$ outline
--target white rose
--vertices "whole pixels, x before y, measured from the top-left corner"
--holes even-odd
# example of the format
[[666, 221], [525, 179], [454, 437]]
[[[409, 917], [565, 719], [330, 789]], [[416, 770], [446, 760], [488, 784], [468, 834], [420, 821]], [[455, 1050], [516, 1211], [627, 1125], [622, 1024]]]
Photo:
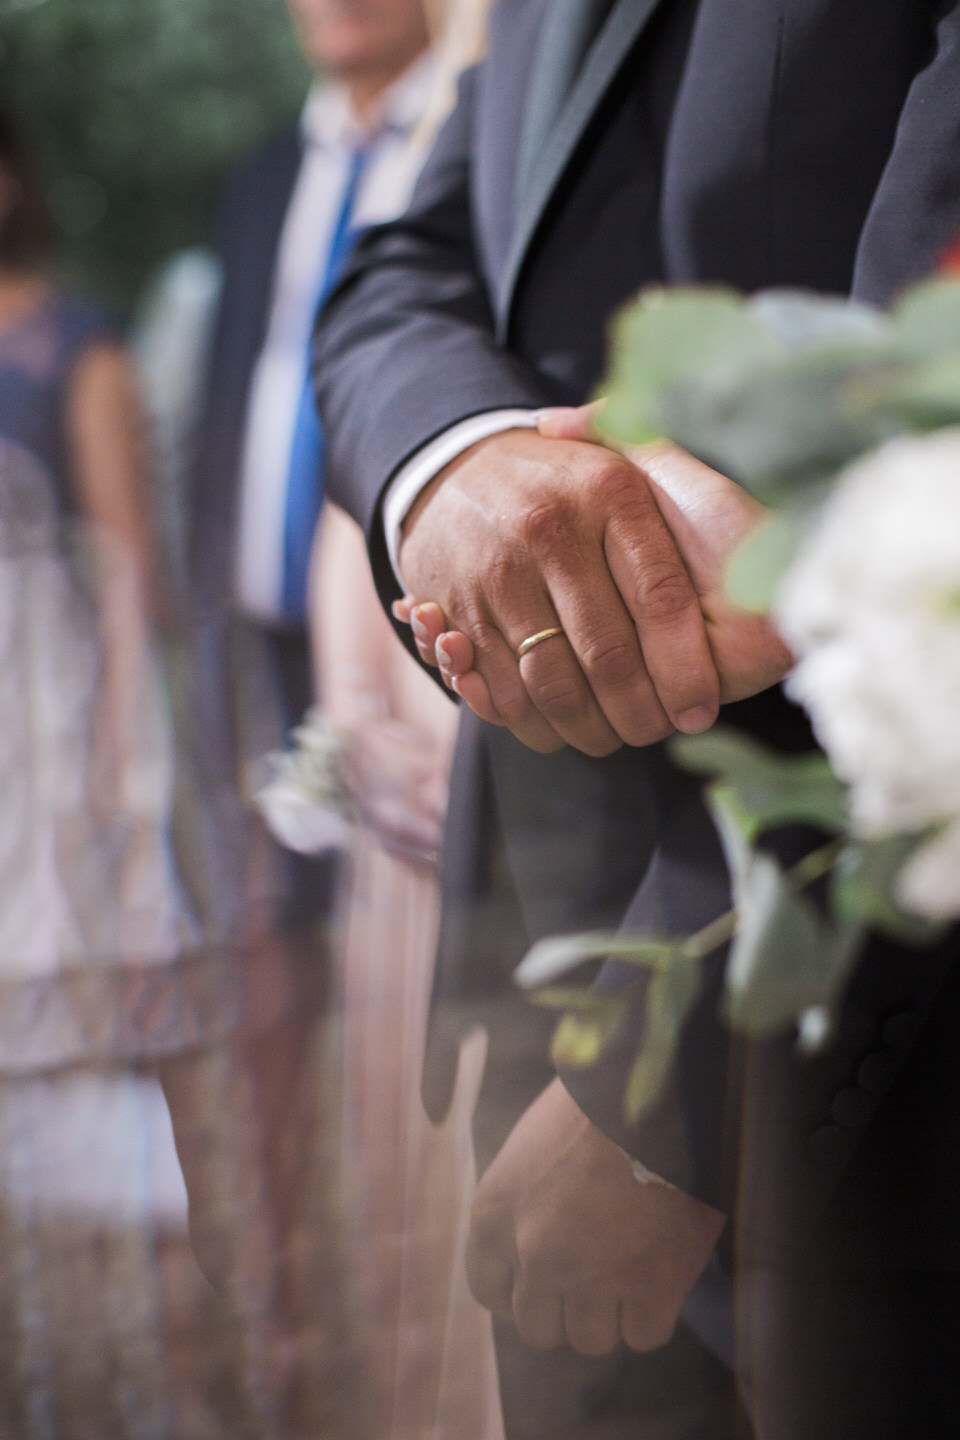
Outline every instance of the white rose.
[[838, 775], [850, 784], [853, 821], [861, 835], [877, 836], [946, 823], [946, 831], [919, 852], [901, 876], [901, 899], [922, 913], [941, 916], [960, 915], [960, 428], [923, 437], [893, 440], [843, 473], [784, 581], [777, 605], [778, 624], [799, 659], [786, 688], [809, 711], [818, 737]]

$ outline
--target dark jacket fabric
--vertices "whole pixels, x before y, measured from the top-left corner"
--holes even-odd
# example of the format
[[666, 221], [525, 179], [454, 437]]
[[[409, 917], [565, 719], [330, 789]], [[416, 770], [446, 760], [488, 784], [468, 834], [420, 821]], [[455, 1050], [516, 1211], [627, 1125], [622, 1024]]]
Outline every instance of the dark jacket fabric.
[[195, 452], [189, 543], [194, 594], [205, 610], [220, 610], [232, 597], [239, 481], [249, 393], [254, 368], [266, 336], [279, 241], [303, 154], [299, 126], [292, 125], [265, 143], [241, 163], [226, 187], [219, 217], [218, 255], [223, 268], [223, 284], [209, 360], [207, 390]]
[[[643, 285], [707, 280], [742, 287], [801, 286], [884, 302], [929, 270], [960, 227], [960, 5], [929, 0], [616, 0], [523, 187], [515, 184], [515, 163], [545, 0], [502, 0], [494, 14], [487, 60], [462, 81], [460, 101], [428, 163], [406, 218], [368, 234], [325, 313], [316, 344], [315, 375], [330, 448], [329, 493], [365, 526], [383, 603], [398, 594], [378, 520], [383, 489], [401, 464], [427, 441], [470, 414], [501, 407], [581, 402], [603, 374], [609, 317]], [[960, 1251], [950, 1198], [960, 1180], [956, 941], [930, 954], [874, 945], [854, 978], [838, 1038], [818, 1059], [798, 1059], [791, 1037], [755, 1047], [731, 1042], [716, 1017], [718, 963], [683, 1045], [677, 1076], [688, 1129], [691, 1189], [743, 1218], [739, 1235], [757, 1263], [798, 1264], [856, 1244], [858, 1266], [957, 1268]], [[695, 781], [675, 770], [661, 746], [596, 761], [571, 753], [542, 758], [472, 720], [460, 764], [486, 776], [486, 808], [451, 807], [449, 873], [456, 878], [440, 965], [440, 993], [483, 988], [463, 915], [471, 892], [458, 857], [501, 844], [531, 933], [622, 918], [639, 930], [687, 931], [718, 914], [729, 902], [726, 870]], [[813, 745], [805, 719], [775, 690], [732, 708], [723, 716], [776, 748], [799, 750]], [[620, 1118], [627, 1047], [569, 1083], [583, 1107], [607, 1131], [642, 1153]], [[564, 796], [578, 795], [578, 818], [557, 829]]]

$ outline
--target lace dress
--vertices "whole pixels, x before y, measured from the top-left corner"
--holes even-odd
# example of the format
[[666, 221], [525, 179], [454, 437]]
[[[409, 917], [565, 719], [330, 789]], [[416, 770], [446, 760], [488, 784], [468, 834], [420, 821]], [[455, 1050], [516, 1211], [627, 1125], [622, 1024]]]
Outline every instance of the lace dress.
[[[56, 298], [25, 324], [0, 338], [0, 794], [0, 984], [50, 979], [73, 967], [170, 961], [192, 940], [193, 931], [178, 889], [166, 833], [172, 787], [172, 753], [155, 663], [145, 644], [127, 729], [115, 742], [118, 754], [101, 754], [112, 739], [99, 708], [104, 660], [100, 625], [112, 596], [111, 556], [72, 507], [62, 419], [64, 388], [72, 359], [104, 332], [96, 320], [70, 301]], [[68, 1057], [77, 1042], [71, 1033], [6, 1030], [0, 1019], [0, 1064], [53, 1063]], [[110, 778], [109, 796], [98, 792], [97, 763]]]
[[[250, 1012], [255, 969], [231, 952], [202, 947], [178, 874], [171, 838], [175, 770], [172, 732], [159, 660], [145, 629], [120, 732], [104, 709], [105, 631], [121, 562], [76, 509], [65, 420], [72, 368], [87, 349], [111, 335], [96, 315], [67, 297], [53, 294], [29, 319], [0, 333], [0, 1350], [0, 1436], [61, 1440], [263, 1440], [279, 1435], [262, 1333], [271, 1297], [259, 1156], [253, 1143], [256, 1097], [220, 1041], [241, 1031]], [[196, 1200], [202, 1223], [214, 1227], [230, 1260], [226, 1288], [216, 1296], [195, 1263], [187, 1234], [187, 1200], [164, 1096], [148, 1067], [156, 1061], [177, 1067], [184, 1111], [203, 1140], [204, 1167]], [[265, 1025], [289, 1004], [274, 987], [257, 1011]]]

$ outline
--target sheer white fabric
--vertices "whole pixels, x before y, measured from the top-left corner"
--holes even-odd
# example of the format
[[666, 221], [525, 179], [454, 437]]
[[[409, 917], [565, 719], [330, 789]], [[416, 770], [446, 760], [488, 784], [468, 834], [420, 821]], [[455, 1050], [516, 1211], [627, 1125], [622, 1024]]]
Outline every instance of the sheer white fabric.
[[122, 559], [77, 520], [65, 536], [51, 480], [27, 450], [0, 438], [0, 785], [5, 800], [0, 810], [0, 979], [46, 977], [78, 965], [147, 964], [174, 959], [195, 934], [175, 878], [166, 831], [172, 792], [172, 745], [157, 671], [144, 634], [132, 667], [116, 684], [129, 686], [126, 694], [106, 695], [103, 622], [111, 604], [127, 604]]
[[334, 949], [340, 1014], [343, 1114], [342, 1145], [348, 1274], [357, 1288], [359, 1342], [373, 1409], [371, 1432], [383, 1440], [502, 1440], [503, 1432], [490, 1317], [471, 1297], [465, 1279], [464, 1249], [475, 1178], [471, 1125], [486, 1054], [485, 1036], [476, 1033], [463, 1044], [455, 1099], [443, 1126], [432, 1126], [421, 1104], [420, 1082], [439, 915], [438, 882], [428, 854], [438, 848], [456, 709], [399, 645], [377, 602], [359, 529], [341, 512], [327, 507], [319, 546], [313, 606], [320, 691], [327, 711], [340, 726], [362, 737], [363, 764], [353, 770], [356, 809], [362, 816], [350, 850], [351, 874]]

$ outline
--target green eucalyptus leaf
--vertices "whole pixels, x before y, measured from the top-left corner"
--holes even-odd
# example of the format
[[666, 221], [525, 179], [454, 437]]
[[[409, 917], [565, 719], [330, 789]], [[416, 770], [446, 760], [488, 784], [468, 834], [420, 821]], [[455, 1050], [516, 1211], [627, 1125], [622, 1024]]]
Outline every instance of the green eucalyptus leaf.
[[663, 433], [738, 482], [762, 500], [775, 502], [786, 493], [803, 492], [807, 486], [850, 461], [873, 442], [874, 430], [862, 411], [845, 400], [845, 388], [864, 363], [874, 364], [873, 352], [866, 346], [860, 355], [838, 354], [832, 350], [774, 354], [756, 366], [733, 374], [718, 372], [702, 378], [693, 372], [664, 393], [658, 412]]
[[830, 297], [804, 296], [797, 292], [770, 292], [747, 303], [730, 291], [703, 287], [647, 292], [614, 323], [612, 368], [604, 389], [608, 402], [600, 421], [604, 434], [619, 443], [644, 443], [664, 434], [769, 501], [807, 488], [863, 451], [903, 421], [877, 417], [876, 407], [847, 401], [848, 384], [865, 373], [891, 363], [890, 324], [874, 310]]
[[587, 1068], [596, 1064], [621, 1028], [626, 1011], [622, 1006], [604, 1013], [587, 1015], [576, 1013], [567, 1013], [559, 1021], [551, 1043], [551, 1055], [555, 1064], [581, 1068]]
[[682, 287], [671, 290], [648, 290], [618, 316], [613, 325], [611, 370], [603, 390], [608, 402], [599, 421], [604, 434], [621, 443], [643, 443], [669, 432], [664, 404], [675, 388], [702, 383], [720, 387], [746, 370], [758, 368], [771, 359], [777, 345], [750, 312], [744, 300], [731, 290], [703, 287]]
[[863, 354], [865, 346], [872, 351], [885, 350], [890, 344], [892, 329], [889, 317], [875, 308], [842, 296], [825, 295], [792, 289], [771, 289], [756, 293], [748, 302], [749, 311], [787, 348], [793, 350], [829, 350], [834, 353]]
[[898, 302], [892, 312], [894, 348], [898, 355], [909, 360], [927, 360], [935, 357], [960, 354], [960, 280], [949, 277], [936, 277], [911, 287]]
[[660, 1093], [675, 1056], [682, 1027], [700, 992], [702, 981], [702, 970], [698, 963], [685, 960], [656, 972], [650, 980], [645, 997], [645, 1013], [642, 1039], [629, 1075], [624, 1100], [624, 1112], [628, 1123], [634, 1123], [654, 1104]]
[[831, 878], [831, 906], [839, 917], [861, 921], [880, 933], [900, 942], [912, 945], [931, 944], [942, 938], [946, 926], [905, 912], [898, 906], [893, 896], [893, 884], [902, 868], [918, 848], [929, 839], [929, 834], [896, 836], [874, 841], [852, 840], [841, 851]]
[[721, 776], [729, 782], [747, 782], [759, 767], [765, 770], [775, 766], [784, 758], [745, 734], [719, 724], [702, 734], [693, 736], [675, 736], [670, 743], [672, 757], [687, 770], [709, 776]]
[[772, 608], [783, 574], [794, 559], [807, 527], [807, 513], [792, 509], [782, 509], [773, 514], [770, 519], [737, 547], [727, 564], [725, 583], [727, 595], [733, 603], [752, 613], [764, 614]]
[[717, 829], [730, 873], [734, 899], [736, 905], [739, 881], [747, 875], [754, 853], [754, 842], [761, 829], [756, 815], [741, 804], [737, 789], [715, 781], [707, 790], [706, 795], [708, 806]]
[[[715, 783], [707, 794], [730, 870], [737, 923], [726, 968], [725, 1016], [733, 1027], [753, 1034], [768, 1034], [787, 1027], [813, 1006], [830, 1009], [856, 958], [865, 928], [857, 918], [824, 919], [801, 889], [806, 880], [804, 861], [788, 875], [774, 857], [754, 849], [753, 842], [759, 832], [755, 816], [743, 810], [737, 790]], [[822, 868], [810, 866], [811, 877], [829, 866], [832, 848], [807, 857], [811, 861], [823, 856]]]
[[735, 1029], [762, 1036], [787, 1028], [812, 1007], [831, 1009], [857, 958], [867, 928], [857, 919], [842, 919], [836, 922], [822, 919], [811, 900], [797, 890], [773, 856], [756, 852], [742, 868], [735, 884], [738, 914], [738, 930], [731, 947], [726, 970], [725, 1016]]
[[562, 986], [545, 986], [531, 992], [529, 997], [532, 1002], [546, 1008], [564, 1010], [576, 1010], [585, 1015], [604, 1015], [623, 1012], [627, 1003], [622, 993], [608, 994], [590, 987]]
[[522, 988], [527, 989], [545, 985], [591, 959], [619, 959], [645, 967], [658, 967], [669, 963], [682, 945], [682, 941], [617, 932], [586, 932], [569, 936], [549, 937], [534, 943], [515, 973], [515, 981]]
[[752, 739], [720, 725], [699, 736], [674, 736], [670, 752], [681, 766], [696, 773], [720, 777], [720, 783], [707, 792], [715, 818], [722, 824], [717, 812], [727, 808], [751, 841], [764, 830], [787, 824], [802, 823], [833, 833], [845, 833], [849, 824], [845, 787], [832, 772], [825, 756], [818, 751], [795, 756], [778, 754]]
[[882, 430], [888, 435], [895, 427], [923, 431], [960, 423], [960, 348], [955, 352], [904, 368], [890, 375], [876, 391], [874, 402], [874, 423], [882, 416]]

